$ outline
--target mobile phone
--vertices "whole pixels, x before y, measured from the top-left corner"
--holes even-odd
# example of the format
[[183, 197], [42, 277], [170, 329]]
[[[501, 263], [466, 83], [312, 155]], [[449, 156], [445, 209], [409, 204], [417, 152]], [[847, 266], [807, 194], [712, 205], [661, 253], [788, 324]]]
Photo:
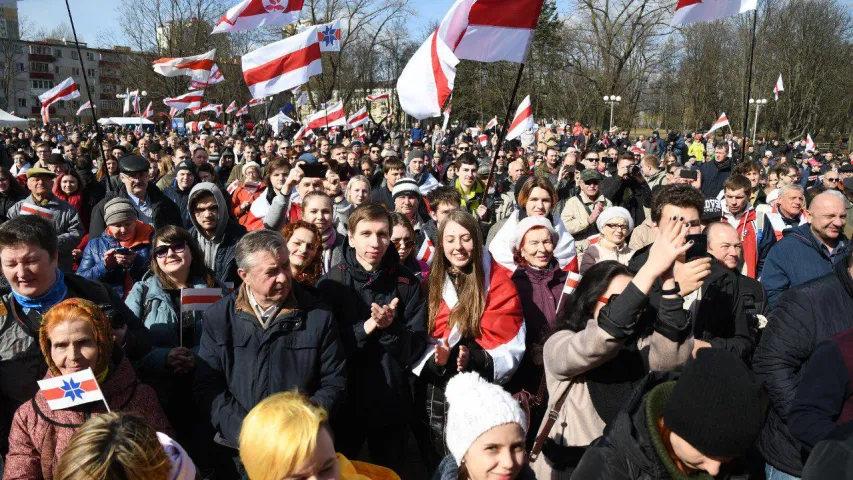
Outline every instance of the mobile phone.
[[305, 177], [310, 178], [325, 178], [327, 166], [322, 164], [313, 164], [303, 163], [298, 166], [303, 172]]
[[696, 180], [698, 179], [698, 175], [697, 171], [694, 170], [682, 169], [679, 173], [680, 178], [688, 179], [692, 180]]
[[705, 234], [691, 234], [686, 237], [687, 242], [693, 241], [693, 243], [687, 251], [685, 260], [688, 262], [698, 258], [702, 258], [708, 256], [707, 245], [707, 238]]
[[131, 249], [127, 247], [120, 247], [115, 249], [115, 253], [117, 254], [126, 255], [133, 253], [132, 249]]

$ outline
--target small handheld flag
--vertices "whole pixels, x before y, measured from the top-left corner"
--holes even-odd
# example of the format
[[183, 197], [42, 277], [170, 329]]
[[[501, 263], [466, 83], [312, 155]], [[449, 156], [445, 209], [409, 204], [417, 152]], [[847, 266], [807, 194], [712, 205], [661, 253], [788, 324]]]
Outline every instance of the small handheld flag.
[[82, 371], [38, 381], [39, 387], [51, 410], [59, 410], [97, 401], [103, 401], [108, 412], [111, 411], [90, 367]]

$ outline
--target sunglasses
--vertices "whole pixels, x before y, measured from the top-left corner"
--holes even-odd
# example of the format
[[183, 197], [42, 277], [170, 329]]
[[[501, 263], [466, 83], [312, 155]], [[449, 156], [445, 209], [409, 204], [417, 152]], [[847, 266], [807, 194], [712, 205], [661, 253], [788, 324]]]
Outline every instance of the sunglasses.
[[406, 238], [407, 239], [392, 239], [392, 243], [394, 244], [396, 248], [400, 248], [404, 246], [406, 247], [410, 247], [414, 245], [415, 244], [414, 240]]
[[470, 151], [470, 147], [460, 147], [458, 150], [463, 152]]
[[177, 254], [182, 253], [185, 251], [187, 244], [183, 241], [179, 241], [168, 245], [161, 245], [154, 248], [153, 252], [157, 258], [161, 259], [166, 257], [169, 251]]

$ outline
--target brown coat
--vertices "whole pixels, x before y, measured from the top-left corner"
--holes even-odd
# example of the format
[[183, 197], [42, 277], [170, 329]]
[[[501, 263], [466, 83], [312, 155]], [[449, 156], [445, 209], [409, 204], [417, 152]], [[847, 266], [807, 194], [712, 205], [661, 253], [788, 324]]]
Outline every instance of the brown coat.
[[[60, 457], [68, 445], [73, 434], [88, 418], [106, 413], [104, 402], [94, 402], [62, 410], [52, 411], [39, 391], [32, 400], [23, 404], [15, 414], [9, 438], [10, 445], [3, 476], [4, 480], [29, 480], [40, 479], [49, 480], [53, 478]], [[102, 387], [102, 391], [112, 411], [137, 414], [148, 421], [156, 430], [174, 436], [170, 426], [152, 388], [139, 382], [130, 363], [120, 351], [116, 351], [114, 361]], [[54, 377], [49, 371], [44, 379]]]

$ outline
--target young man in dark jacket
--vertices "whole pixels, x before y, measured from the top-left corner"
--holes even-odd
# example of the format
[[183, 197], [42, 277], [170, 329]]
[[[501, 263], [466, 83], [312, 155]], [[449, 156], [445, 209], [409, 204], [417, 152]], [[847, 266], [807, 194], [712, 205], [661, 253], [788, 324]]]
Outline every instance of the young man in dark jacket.
[[196, 238], [205, 256], [205, 265], [213, 271], [219, 281], [237, 290], [243, 282], [237, 273], [236, 254], [236, 244], [246, 233], [246, 228], [230, 218], [227, 202], [220, 189], [212, 183], [204, 182], [196, 185], [190, 192], [188, 204], [190, 219], [193, 225], [190, 231], [191, 235]]
[[347, 357], [349, 372], [347, 388], [348, 399], [334, 426], [336, 434], [336, 446], [346, 457], [356, 457], [367, 440], [373, 462], [400, 472], [403, 465], [410, 421], [412, 400], [408, 379], [410, 366], [422, 356], [428, 341], [426, 322], [426, 304], [417, 278], [401, 264], [396, 248], [390, 244], [391, 232], [391, 218], [387, 210], [379, 204], [370, 204], [358, 208], [350, 215], [348, 232], [349, 246], [344, 252], [344, 261], [333, 268], [318, 284], [319, 295], [331, 302]]
[[728, 465], [749, 453], [761, 429], [766, 408], [766, 395], [760, 382], [735, 355], [719, 349], [704, 349], [698, 353], [695, 360], [687, 364], [679, 378], [676, 374], [651, 373], [634, 393], [627, 405], [606, 428], [603, 435], [588, 448], [571, 479], [586, 480], [669, 480], [746, 478], [746, 467], [736, 464]]
[[198, 176], [195, 164], [191, 161], [185, 161], [178, 164], [175, 168], [175, 182], [164, 190], [163, 194], [175, 203], [179, 207], [181, 216], [183, 220], [182, 226], [188, 229], [192, 227], [188, 206], [190, 193], [193, 187], [198, 181]]
[[767, 462], [767, 469], [795, 476], [801, 476], [804, 460], [803, 445], [792, 436], [787, 426], [795, 394], [802, 378], [804, 367], [818, 343], [842, 331], [853, 327], [853, 279], [851, 275], [851, 259], [849, 255], [844, 260], [837, 263], [830, 274], [792, 289], [781, 296], [776, 307], [770, 314], [753, 359], [753, 369], [767, 388], [771, 407], [759, 441], [759, 447]]
[[344, 398], [346, 386], [346, 361], [331, 311], [311, 293], [292, 281], [286, 242], [277, 231], [259, 230], [245, 235], [237, 245], [236, 257], [239, 274], [244, 283], [240, 289], [211, 306], [204, 314], [202, 335], [200, 341], [194, 389], [201, 411], [216, 432], [214, 441], [228, 450], [218, 460], [226, 460], [218, 468], [226, 468], [232, 459], [239, 462], [237, 447], [243, 419], [256, 404], [274, 393], [298, 390], [327, 411], [333, 418]]

